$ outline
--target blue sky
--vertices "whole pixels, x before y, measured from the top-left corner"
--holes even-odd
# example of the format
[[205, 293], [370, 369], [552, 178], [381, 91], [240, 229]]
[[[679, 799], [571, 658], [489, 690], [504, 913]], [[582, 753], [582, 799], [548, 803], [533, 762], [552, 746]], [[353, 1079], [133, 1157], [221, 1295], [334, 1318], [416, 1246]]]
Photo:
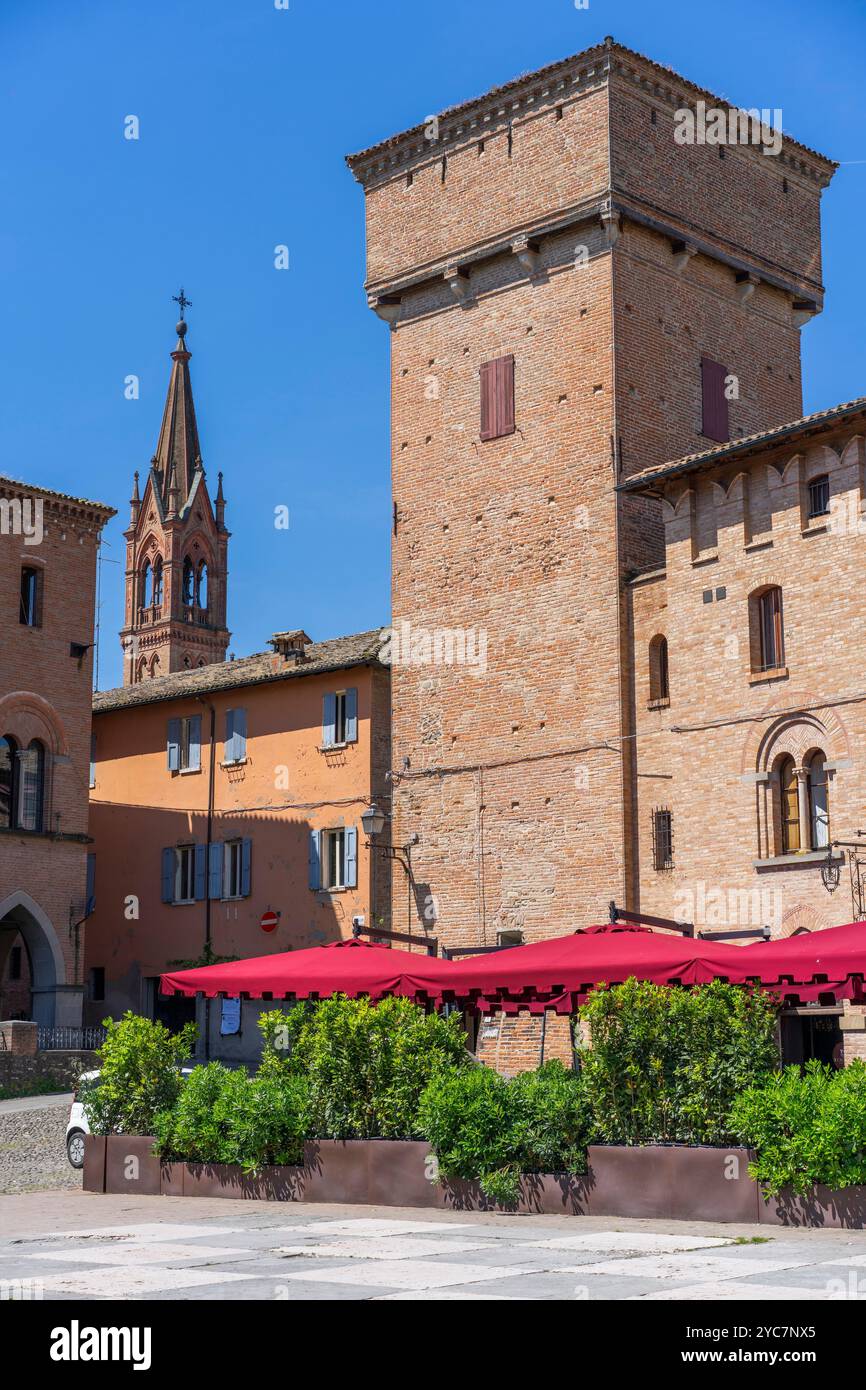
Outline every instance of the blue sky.
[[[826, 311], [803, 334], [806, 410], [866, 394], [861, 246], [866, 184], [866, 124], [862, 88], [866, 41], [866, 8], [857, 0], [788, 0], [783, 9], [735, 0], [692, 7], [675, 0], [594, 0], [582, 11], [570, 0], [482, 0], [411, 4], [403, 0], [291, 0], [288, 12], [258, 0], [1, 0], [0, 167], [5, 195], [0, 234], [0, 294], [5, 311], [0, 351], [0, 472], [106, 501], [120, 512], [107, 531], [102, 580], [100, 686], [120, 681], [123, 543], [133, 469], [145, 470], [156, 443], [168, 375], [179, 284], [193, 300], [188, 339], [204, 461], [210, 479], [224, 471], [230, 531], [229, 622], [237, 655], [261, 649], [273, 630], [303, 626], [315, 639], [373, 627], [389, 619], [388, 331], [364, 303], [362, 195], [342, 157], [505, 80], [592, 45], [608, 33], [743, 107], [781, 107], [787, 132], [844, 163], [824, 199]], [[273, 269], [273, 247], [290, 247], [290, 271]], [[290, 531], [274, 530], [273, 507], [290, 507]], [[140, 140], [123, 139], [124, 117], [140, 119]], [[124, 399], [124, 378], [139, 375], [140, 399]]]

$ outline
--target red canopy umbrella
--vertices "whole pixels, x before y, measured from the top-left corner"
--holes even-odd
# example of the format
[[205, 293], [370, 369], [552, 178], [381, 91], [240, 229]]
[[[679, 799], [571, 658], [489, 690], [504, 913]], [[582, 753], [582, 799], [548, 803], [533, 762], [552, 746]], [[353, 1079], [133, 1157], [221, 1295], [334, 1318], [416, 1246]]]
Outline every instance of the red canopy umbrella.
[[[444, 982], [455, 968], [449, 961], [351, 939], [322, 946], [245, 959], [233, 962], [163, 974], [160, 983], [161, 993], [192, 996], [200, 993], [209, 998], [223, 994], [229, 997], [272, 998], [323, 998], [339, 993], [353, 998], [364, 996], [377, 1000], [387, 996], [398, 996], [421, 1000], [440, 998]], [[424, 981], [417, 983], [414, 977], [419, 967], [423, 967]]]
[[733, 983], [758, 982], [764, 987], [809, 1003], [824, 995], [839, 999], [863, 997], [866, 972], [866, 923], [862, 921], [766, 942], [757, 942], [739, 950], [725, 976]]
[[[455, 962], [452, 976], [431, 982], [431, 986], [488, 1011], [500, 1009], [509, 1014], [524, 1008], [535, 1014], [548, 1009], [569, 1014], [597, 985], [621, 983], [631, 977], [666, 985], [696, 985], [727, 974], [743, 948], [641, 929], [598, 926], [574, 933]], [[426, 961], [417, 974], [423, 980]]]

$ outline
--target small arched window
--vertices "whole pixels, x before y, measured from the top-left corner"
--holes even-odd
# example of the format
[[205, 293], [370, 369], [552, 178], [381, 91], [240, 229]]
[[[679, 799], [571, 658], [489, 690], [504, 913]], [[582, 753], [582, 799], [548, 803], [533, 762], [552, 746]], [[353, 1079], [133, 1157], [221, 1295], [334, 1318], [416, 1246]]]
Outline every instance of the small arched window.
[[34, 739], [19, 755], [20, 769], [20, 784], [18, 828], [34, 831], [43, 830], [45, 753], [44, 744]]
[[17, 798], [17, 744], [10, 736], [1, 736], [0, 741], [0, 828], [12, 828], [14, 824]]
[[158, 607], [162, 605], [163, 599], [163, 562], [161, 557], [157, 557], [154, 563], [153, 570], [152, 602], [154, 607]]
[[152, 606], [153, 600], [153, 571], [149, 560], [144, 563], [141, 574], [140, 595], [140, 606], [144, 608], [148, 608]]
[[794, 757], [788, 756], [781, 760], [778, 770], [779, 778], [780, 802], [781, 848], [783, 854], [796, 853], [802, 848], [801, 841], [798, 784]]
[[192, 561], [189, 557], [185, 557], [183, 564], [182, 593], [182, 601], [184, 606], [193, 607], [195, 596], [195, 573]]
[[815, 751], [808, 762], [808, 782], [811, 838], [811, 848], [815, 850], [827, 847], [830, 842], [828, 780], [825, 757], [822, 751]]
[[773, 670], [784, 666], [785, 660], [782, 597], [782, 589], [777, 586], [770, 586], [758, 592], [752, 599], [754, 611], [752, 617], [756, 640], [753, 647], [753, 667], [758, 671]]
[[160, 661], [159, 655], [155, 654], [153, 657], [150, 668], [150, 677], [153, 679], [159, 675]]
[[652, 639], [649, 648], [649, 685], [651, 702], [664, 701], [669, 700], [669, 682], [668, 645], [666, 637], [662, 635], [658, 635]]
[[199, 607], [203, 609], [207, 609], [208, 603], [208, 569], [206, 561], [202, 560], [199, 564], [196, 579], [196, 602]]

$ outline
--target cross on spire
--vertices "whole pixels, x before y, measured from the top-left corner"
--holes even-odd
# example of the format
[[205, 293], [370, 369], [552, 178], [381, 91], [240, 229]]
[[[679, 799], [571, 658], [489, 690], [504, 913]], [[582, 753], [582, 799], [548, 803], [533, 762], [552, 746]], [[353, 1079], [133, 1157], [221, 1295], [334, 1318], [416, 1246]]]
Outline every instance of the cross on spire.
[[191, 306], [191, 301], [185, 296], [183, 287], [181, 285], [180, 294], [177, 296], [172, 296], [173, 302], [179, 303], [181, 318], [184, 318], [184, 311], [187, 306]]

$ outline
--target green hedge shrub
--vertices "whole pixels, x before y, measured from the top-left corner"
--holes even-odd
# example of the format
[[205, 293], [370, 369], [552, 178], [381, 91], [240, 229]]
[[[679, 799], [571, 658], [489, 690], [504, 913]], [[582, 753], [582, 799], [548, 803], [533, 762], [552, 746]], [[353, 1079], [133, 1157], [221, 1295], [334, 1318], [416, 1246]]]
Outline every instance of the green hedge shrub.
[[858, 1060], [838, 1071], [814, 1060], [807, 1063], [804, 1072], [793, 1065], [749, 1088], [734, 1101], [731, 1122], [742, 1142], [757, 1150], [757, 1160], [749, 1169], [770, 1197], [778, 1194], [783, 1187], [803, 1195], [815, 1183], [836, 1189], [866, 1183], [866, 1065]]
[[106, 1039], [97, 1051], [100, 1069], [100, 1085], [86, 1089], [84, 1108], [92, 1133], [101, 1135], [120, 1132], [136, 1135], [153, 1134], [156, 1114], [172, 1106], [181, 1089], [180, 1066], [191, 1056], [196, 1036], [195, 1024], [189, 1023], [173, 1036], [162, 1024], [128, 1012], [118, 1021], [105, 1019]]
[[439, 1178], [478, 1180], [487, 1195], [507, 1206], [518, 1199], [520, 1175], [533, 1172], [586, 1171], [586, 1146], [591, 1136], [591, 1119], [581, 1078], [553, 1059], [535, 1072], [524, 1073], [507, 1082], [500, 1074], [484, 1067], [438, 1075], [429, 1085], [420, 1102], [420, 1128], [436, 1152]]
[[308, 1093], [303, 1077], [269, 1074], [250, 1077], [243, 1070], [231, 1070], [215, 1062], [193, 1069], [171, 1109], [161, 1112], [155, 1119], [156, 1149], [164, 1158], [190, 1162], [238, 1164], [250, 1173], [265, 1165], [287, 1165], [301, 1163], [307, 1124]]
[[731, 1142], [733, 1135], [730, 1113], [735, 1096], [779, 1066], [775, 1034], [776, 1001], [767, 994], [716, 981], [693, 989], [668, 988], [632, 979], [612, 988], [595, 990], [579, 1013], [589, 1025], [592, 1045], [579, 1054], [598, 1138], [603, 1142], [629, 1145], [662, 1142], [720, 1145]]
[[428, 1014], [406, 999], [388, 998], [377, 1004], [338, 996], [313, 1005], [298, 1005], [287, 1014], [273, 1010], [259, 1019], [265, 1043], [261, 1072], [267, 1075], [301, 1075], [307, 1080], [309, 1134], [319, 1138], [385, 1138], [408, 1139], [421, 1137], [418, 1119], [419, 1101], [430, 1080], [444, 1071], [461, 1069], [471, 1064], [458, 1016]]

